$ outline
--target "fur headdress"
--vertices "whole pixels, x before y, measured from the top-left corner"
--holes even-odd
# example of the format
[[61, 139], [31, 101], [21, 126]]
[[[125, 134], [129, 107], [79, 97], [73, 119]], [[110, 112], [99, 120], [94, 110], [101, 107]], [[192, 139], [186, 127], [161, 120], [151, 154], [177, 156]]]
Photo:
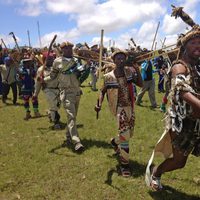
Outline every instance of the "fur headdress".
[[183, 11], [183, 7], [176, 7], [172, 5], [172, 12], [171, 16], [174, 16], [175, 18], [179, 17], [187, 24], [193, 28], [185, 34], [183, 34], [179, 35], [178, 41], [177, 44], [178, 47], [185, 46], [186, 43], [191, 39], [196, 37], [200, 37], [200, 26], [194, 22], [190, 16], [188, 14]]
[[115, 56], [118, 54], [124, 54], [127, 60], [127, 52], [126, 52], [122, 50], [118, 49], [116, 50], [115, 50], [111, 56], [111, 57], [114, 61]]

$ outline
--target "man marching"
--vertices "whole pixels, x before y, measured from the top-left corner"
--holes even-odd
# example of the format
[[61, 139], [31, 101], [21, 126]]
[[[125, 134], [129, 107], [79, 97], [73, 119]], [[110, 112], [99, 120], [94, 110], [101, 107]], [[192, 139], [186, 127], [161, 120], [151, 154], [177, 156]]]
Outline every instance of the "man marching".
[[46, 83], [50, 80], [56, 79], [58, 82], [58, 87], [60, 91], [60, 98], [65, 110], [66, 110], [68, 120], [67, 123], [67, 134], [66, 132], [67, 139], [67, 143], [71, 142], [74, 144], [74, 148], [76, 152], [81, 152], [84, 150], [84, 146], [83, 146], [79, 137], [79, 136], [76, 123], [76, 118], [78, 110], [79, 103], [81, 95], [80, 83], [77, 76], [76, 71], [76, 70], [79, 65], [79, 63], [73, 57], [73, 44], [69, 42], [63, 42], [60, 46], [62, 52], [62, 56], [59, 57], [54, 60], [52, 68], [50, 75], [44, 78], [44, 82]]
[[38, 100], [37, 96], [34, 96], [35, 84], [36, 70], [34, 69], [33, 60], [29, 58], [21, 60], [22, 64], [22, 65], [19, 69], [19, 76], [22, 85], [21, 92], [23, 96], [24, 103], [24, 107], [26, 111], [26, 116], [25, 114], [24, 120], [28, 120], [31, 118], [29, 101], [32, 100], [32, 104], [34, 113], [34, 117], [41, 117], [38, 106]]
[[[184, 167], [190, 153], [196, 156], [200, 156], [200, 59], [200, 26], [193, 23], [192, 19], [187, 14], [183, 12], [181, 7], [179, 8], [174, 8], [173, 12], [176, 16], [180, 14], [182, 19], [186, 19], [189, 23], [192, 22], [192, 29], [186, 34], [179, 38], [177, 45], [180, 49], [178, 60], [173, 63], [171, 70], [171, 89], [169, 95], [170, 104], [166, 118], [166, 126], [163, 134], [157, 143], [147, 166], [145, 179], [148, 186], [157, 191], [163, 189], [160, 181], [161, 177], [164, 173], [176, 170]], [[157, 166], [152, 165], [155, 156], [159, 153], [164, 156], [164, 161]]]
[[105, 79], [104, 81], [104, 85], [101, 91], [99, 99], [99, 103], [95, 107], [95, 109], [98, 113], [101, 109], [102, 103], [105, 95], [107, 92], [108, 102], [111, 111], [117, 119], [118, 125], [118, 135], [111, 139], [111, 144], [117, 154], [119, 154], [120, 167], [121, 175], [124, 177], [129, 177], [131, 174], [129, 166], [129, 140], [133, 134], [134, 125], [135, 121], [134, 104], [135, 100], [134, 91], [134, 83], [141, 87], [142, 85], [142, 80], [138, 65], [134, 64], [132, 70], [131, 67], [126, 67], [125, 63], [127, 56], [125, 52], [119, 50], [113, 53], [112, 58], [116, 67], [110, 72], [104, 75]]
[[5, 63], [4, 65], [0, 65], [0, 75], [2, 78], [2, 102], [5, 103], [6, 103], [7, 96], [9, 92], [11, 86], [13, 94], [13, 104], [16, 104], [17, 98], [17, 93], [16, 76], [16, 66], [15, 66], [12, 58], [8, 56], [9, 57], [5, 57], [4, 62]]
[[[54, 55], [51, 53], [48, 55], [44, 54], [42, 59], [47, 61], [42, 63], [46, 63], [46, 66], [42, 66], [38, 68], [37, 74], [35, 86], [35, 90], [34, 95], [35, 96], [37, 97], [39, 93], [41, 88], [42, 88], [47, 100], [48, 104], [49, 104], [50, 120], [50, 121], [54, 123], [53, 129], [61, 129], [59, 121], [60, 117], [60, 116], [58, 112], [60, 101], [59, 94], [58, 83], [57, 79], [51, 80], [50, 80], [44, 84], [40, 81], [40, 79], [41, 75], [45, 77], [49, 76], [54, 59]], [[44, 67], [44, 72], [42, 72], [43, 70]]]

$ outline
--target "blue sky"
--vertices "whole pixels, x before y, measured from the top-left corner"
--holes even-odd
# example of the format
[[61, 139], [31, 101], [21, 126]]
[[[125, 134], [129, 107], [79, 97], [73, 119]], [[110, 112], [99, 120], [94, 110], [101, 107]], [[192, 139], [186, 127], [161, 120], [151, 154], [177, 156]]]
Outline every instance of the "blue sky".
[[54, 34], [58, 34], [57, 42], [60, 42], [68, 40], [74, 43], [82, 42], [86, 42], [90, 45], [99, 43], [100, 39], [100, 33], [101, 29], [104, 29], [104, 45], [108, 46], [109, 41], [116, 46], [120, 48], [127, 48], [131, 37], [132, 37], [137, 44], [144, 48], [151, 48], [152, 42], [158, 22], [160, 21], [160, 25], [157, 37], [157, 47], [161, 46], [161, 42], [166, 36], [166, 45], [175, 43], [178, 34], [185, 32], [187, 27], [181, 20], [170, 17], [171, 11], [171, 4], [178, 6], [183, 6], [185, 11], [190, 14], [196, 23], [200, 23], [200, 0], [175, 0], [171, 1], [163, 0], [72, 0], [0, 0], [0, 9], [1, 17], [0, 24], [1, 28], [0, 35], [8, 46], [13, 47], [14, 43], [13, 39], [8, 34], [12, 31], [14, 32], [17, 38], [19, 45], [28, 45], [28, 41], [27, 30], [29, 30], [31, 39], [31, 45], [34, 47], [39, 47], [38, 31], [37, 26], [37, 21], [39, 21], [42, 46], [48, 45]]

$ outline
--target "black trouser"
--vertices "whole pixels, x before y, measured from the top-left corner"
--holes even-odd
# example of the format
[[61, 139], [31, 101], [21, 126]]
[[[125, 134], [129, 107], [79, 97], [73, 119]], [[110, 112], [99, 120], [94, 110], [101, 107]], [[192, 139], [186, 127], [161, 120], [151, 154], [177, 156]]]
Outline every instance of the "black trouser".
[[55, 111], [55, 122], [53, 123], [57, 124], [58, 123], [60, 119], [60, 115], [59, 115], [58, 111]]
[[9, 95], [10, 87], [11, 87], [13, 95], [13, 103], [15, 104], [17, 100], [17, 86], [16, 82], [14, 82], [10, 84], [4, 83], [2, 83], [2, 101], [5, 102], [7, 98], [8, 93]]

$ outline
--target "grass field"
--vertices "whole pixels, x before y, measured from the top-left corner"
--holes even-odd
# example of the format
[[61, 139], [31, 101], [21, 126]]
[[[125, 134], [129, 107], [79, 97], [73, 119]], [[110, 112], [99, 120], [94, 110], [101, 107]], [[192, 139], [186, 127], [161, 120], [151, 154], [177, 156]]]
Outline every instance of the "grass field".
[[[25, 112], [22, 105], [17, 106], [9, 105], [5, 106], [0, 101], [0, 200], [12, 200], [16, 199], [27, 200], [85, 200], [87, 199], [108, 200], [195, 200], [200, 199], [200, 163], [199, 159], [193, 156], [189, 157], [187, 165], [184, 169], [164, 174], [162, 182], [166, 190], [157, 193], [150, 190], [146, 187], [144, 180], [145, 167], [156, 142], [162, 133], [163, 127], [163, 114], [158, 110], [151, 110], [147, 94], [144, 97], [143, 107], [136, 106], [136, 123], [134, 136], [131, 140], [130, 145], [130, 150], [132, 177], [128, 178], [119, 177], [117, 171], [117, 161], [113, 154], [114, 153], [109, 143], [111, 137], [117, 134], [115, 120], [108, 110], [107, 103], [105, 100], [100, 116], [99, 120], [96, 120], [96, 115], [94, 111], [94, 106], [96, 103], [97, 93], [91, 91], [89, 87], [83, 87], [83, 95], [81, 100], [77, 123], [80, 136], [86, 149], [80, 156], [74, 152], [70, 148], [62, 147], [62, 144], [65, 138], [65, 130], [55, 131], [50, 129], [47, 117], [38, 118], [25, 121], [23, 119]], [[46, 110], [48, 106], [42, 92], [39, 97], [40, 105], [40, 112], [45, 115]], [[66, 123], [65, 112], [61, 106], [60, 112], [61, 114], [61, 122]], [[162, 94], [157, 94], [157, 100], [160, 105]], [[22, 99], [18, 102], [22, 104]]]

